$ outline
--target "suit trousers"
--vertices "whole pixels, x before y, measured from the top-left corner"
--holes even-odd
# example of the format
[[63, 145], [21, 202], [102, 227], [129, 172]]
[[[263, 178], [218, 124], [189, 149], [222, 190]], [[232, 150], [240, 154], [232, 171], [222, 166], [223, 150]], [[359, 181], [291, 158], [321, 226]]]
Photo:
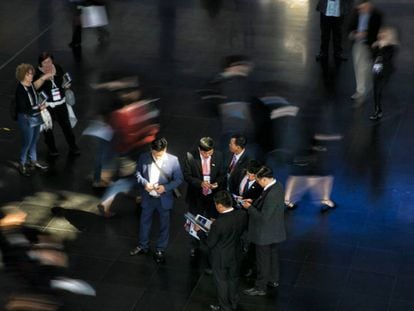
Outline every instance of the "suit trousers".
[[320, 53], [326, 55], [328, 54], [331, 35], [332, 35], [334, 54], [339, 56], [342, 52], [342, 28], [344, 17], [342, 16], [339, 17], [327, 16], [321, 13], [320, 16], [321, 41], [320, 49]]
[[[78, 149], [75, 141], [75, 137], [73, 133], [69, 118], [68, 111], [65, 103], [57, 106], [53, 108], [49, 107], [48, 110], [51, 115], [53, 122], [57, 122], [60, 126], [62, 130], [66, 140], [68, 144], [71, 149]], [[53, 129], [44, 131], [44, 135], [46, 144], [51, 152], [56, 152], [57, 150], [53, 133]]]
[[239, 271], [238, 266], [235, 262], [235, 264], [225, 268], [212, 267], [215, 285], [216, 286], [217, 294], [218, 301], [221, 308], [226, 311], [230, 311], [236, 308], [239, 302], [238, 284], [239, 280]]
[[268, 281], [269, 282], [279, 282], [279, 263], [277, 247], [279, 245], [276, 243], [266, 245], [256, 245], [256, 254], [257, 276], [255, 286], [256, 288], [261, 290], [266, 291]]
[[152, 223], [153, 215], [156, 210], [159, 214], [160, 220], [160, 227], [159, 236], [156, 245], [156, 250], [164, 251], [167, 247], [169, 239], [170, 214], [170, 210], [163, 208], [160, 198], [143, 197], [141, 215], [140, 220], [139, 239], [138, 246], [144, 249], [149, 249], [150, 234]]
[[356, 93], [360, 94], [360, 95], [365, 97], [371, 91], [372, 87], [372, 59], [370, 50], [367, 44], [363, 42], [354, 42], [352, 49], [352, 55], [353, 61], [354, 71], [356, 82]]

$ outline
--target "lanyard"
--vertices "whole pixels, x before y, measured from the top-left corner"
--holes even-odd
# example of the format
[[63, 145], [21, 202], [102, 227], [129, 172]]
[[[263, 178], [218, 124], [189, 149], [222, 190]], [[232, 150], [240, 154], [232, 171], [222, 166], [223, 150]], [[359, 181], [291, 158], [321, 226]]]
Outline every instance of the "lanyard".
[[34, 107], [38, 106], [38, 99], [36, 95], [36, 91], [35, 91], [32, 83], [31, 86], [35, 99], [35, 101], [33, 98], [28, 89], [25, 85], [22, 84], [22, 85], [26, 91], [28, 95], [31, 106]]

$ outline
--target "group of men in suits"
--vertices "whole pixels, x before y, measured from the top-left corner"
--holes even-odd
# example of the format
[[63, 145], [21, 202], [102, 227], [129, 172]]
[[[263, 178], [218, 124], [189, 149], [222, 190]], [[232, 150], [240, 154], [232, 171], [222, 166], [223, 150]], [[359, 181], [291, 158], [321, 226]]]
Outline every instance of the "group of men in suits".
[[[242, 135], [232, 135], [229, 144], [230, 157], [225, 161], [222, 153], [215, 149], [214, 140], [208, 136], [199, 139], [198, 148], [187, 153], [181, 170], [178, 158], [167, 152], [167, 141], [162, 137], [152, 142], [150, 151], [141, 155], [138, 160], [136, 177], [140, 188], [142, 210], [141, 214], [138, 244], [130, 253], [131, 256], [149, 253], [149, 237], [154, 211], [158, 212], [160, 219], [160, 230], [155, 249], [154, 258], [158, 263], [164, 261], [169, 235], [170, 212], [174, 202], [174, 190], [185, 180], [188, 185], [186, 199], [190, 213], [199, 214], [213, 220], [209, 234], [201, 239], [206, 241], [210, 254], [209, 259], [217, 289], [219, 305], [210, 305], [211, 310], [234, 310], [238, 303], [238, 281], [240, 274], [240, 262], [242, 251], [242, 238], [247, 230], [247, 238], [254, 248], [256, 254], [257, 278], [254, 286], [244, 291], [247, 296], [266, 296], [267, 287], [277, 287], [279, 279], [279, 267], [277, 255], [277, 244], [286, 239], [284, 223], [284, 193], [280, 182], [276, 181], [270, 168], [261, 165], [249, 156], [246, 149], [246, 138]], [[199, 251], [199, 239], [192, 238], [191, 257], [196, 256]]]

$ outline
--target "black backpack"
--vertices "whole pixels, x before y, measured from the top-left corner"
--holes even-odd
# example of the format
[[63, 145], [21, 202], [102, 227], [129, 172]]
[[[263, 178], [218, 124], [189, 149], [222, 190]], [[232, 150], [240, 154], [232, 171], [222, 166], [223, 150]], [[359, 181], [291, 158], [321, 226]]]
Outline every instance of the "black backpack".
[[11, 100], [9, 110], [10, 108], [10, 115], [12, 119], [12, 120], [17, 121], [17, 111], [16, 102], [15, 98], [12, 98]]

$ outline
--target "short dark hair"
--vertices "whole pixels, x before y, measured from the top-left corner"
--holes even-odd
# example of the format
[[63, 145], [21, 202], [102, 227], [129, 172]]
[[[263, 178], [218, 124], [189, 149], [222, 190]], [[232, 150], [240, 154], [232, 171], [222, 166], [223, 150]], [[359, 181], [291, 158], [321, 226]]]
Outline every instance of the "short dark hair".
[[258, 170], [259, 171], [262, 166], [258, 161], [254, 160], [250, 160], [247, 165], [246, 167], [246, 171], [252, 174], [257, 174]]
[[151, 144], [151, 150], [154, 151], [161, 151], [167, 148], [168, 143], [166, 139], [167, 138], [162, 137], [154, 140]]
[[231, 137], [231, 139], [235, 138], [235, 144], [240, 147], [244, 149], [247, 143], [247, 139], [244, 135], [240, 134], [233, 134]]
[[232, 197], [230, 193], [229, 192], [224, 190], [220, 190], [215, 194], [213, 199], [215, 204], [220, 204], [228, 208], [232, 207], [233, 203]]
[[214, 140], [210, 137], [202, 137], [199, 142], [199, 146], [200, 150], [205, 151], [209, 151], [213, 149], [214, 149]]
[[47, 52], [43, 52], [39, 55], [38, 60], [38, 64], [41, 65], [43, 61], [47, 59], [48, 58], [50, 58], [53, 62], [54, 60], [54, 58], [52, 54]]
[[272, 169], [266, 166], [261, 166], [257, 173], [256, 174], [256, 178], [262, 178], [264, 177], [269, 178], [273, 178], [273, 173]]

